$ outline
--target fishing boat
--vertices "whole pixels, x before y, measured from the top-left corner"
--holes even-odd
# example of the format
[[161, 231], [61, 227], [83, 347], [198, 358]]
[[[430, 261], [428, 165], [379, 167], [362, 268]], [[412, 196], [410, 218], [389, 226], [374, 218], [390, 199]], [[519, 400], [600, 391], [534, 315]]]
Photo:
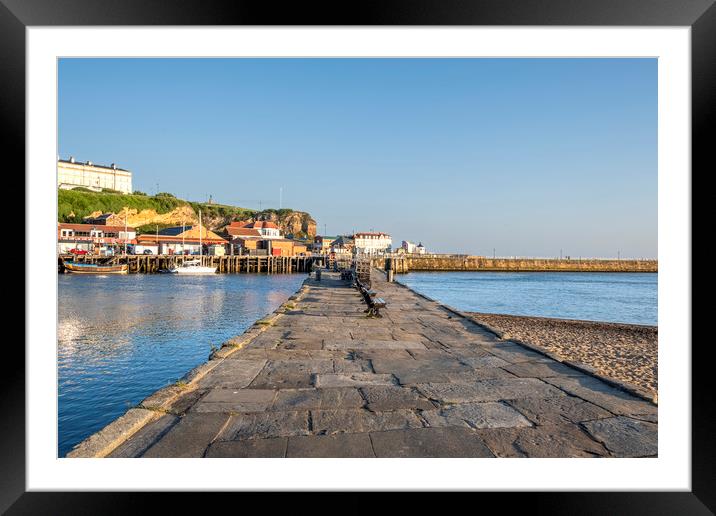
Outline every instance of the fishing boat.
[[128, 268], [126, 264], [107, 265], [101, 264], [89, 264], [69, 262], [64, 262], [65, 271], [78, 274], [127, 274]]
[[181, 265], [172, 267], [164, 272], [174, 274], [215, 274], [219, 267], [211, 267], [202, 265], [202, 250], [203, 246], [202, 237], [202, 223], [201, 212], [199, 209], [199, 240], [200, 244], [199, 247], [200, 251], [199, 258], [183, 262]]

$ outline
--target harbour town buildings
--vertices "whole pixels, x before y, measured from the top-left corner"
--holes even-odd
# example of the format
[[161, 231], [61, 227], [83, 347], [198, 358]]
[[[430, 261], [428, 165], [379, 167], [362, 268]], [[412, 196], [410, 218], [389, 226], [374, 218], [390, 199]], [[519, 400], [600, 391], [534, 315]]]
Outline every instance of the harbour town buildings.
[[114, 226], [91, 224], [80, 224], [58, 223], [58, 253], [67, 253], [71, 250], [77, 250], [85, 252], [96, 252], [103, 248], [123, 246], [131, 244], [134, 240], [136, 236], [135, 228], [120, 226]]
[[108, 166], [95, 164], [90, 161], [84, 163], [76, 161], [73, 156], [68, 160], [58, 159], [57, 166], [58, 187], [64, 189], [70, 189], [82, 187], [95, 191], [101, 191], [105, 189], [115, 190], [127, 194], [132, 193], [132, 172], [117, 167], [114, 163]]
[[379, 232], [360, 232], [354, 234], [354, 244], [357, 251], [363, 254], [378, 254], [387, 252], [391, 249], [392, 241], [391, 236], [385, 233]]
[[401, 247], [405, 253], [410, 254], [425, 254], [426, 250], [422, 243], [417, 244], [417, 245], [412, 242], [408, 241], [402, 241]]

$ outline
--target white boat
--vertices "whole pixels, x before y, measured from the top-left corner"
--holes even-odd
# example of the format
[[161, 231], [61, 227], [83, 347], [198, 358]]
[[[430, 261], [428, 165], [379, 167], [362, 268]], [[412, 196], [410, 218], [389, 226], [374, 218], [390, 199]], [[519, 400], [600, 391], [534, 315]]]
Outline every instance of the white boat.
[[166, 272], [176, 274], [215, 274], [219, 268], [215, 267], [203, 266], [201, 258], [202, 256], [201, 252], [202, 248], [202, 233], [201, 212], [199, 209], [199, 230], [200, 246], [199, 244], [200, 253], [199, 258], [183, 262], [180, 266], [168, 269]]
[[215, 274], [217, 271], [217, 267], [203, 266], [200, 259], [192, 259], [184, 262], [177, 267], [176, 266], [172, 268], [167, 271], [168, 273], [183, 274]]

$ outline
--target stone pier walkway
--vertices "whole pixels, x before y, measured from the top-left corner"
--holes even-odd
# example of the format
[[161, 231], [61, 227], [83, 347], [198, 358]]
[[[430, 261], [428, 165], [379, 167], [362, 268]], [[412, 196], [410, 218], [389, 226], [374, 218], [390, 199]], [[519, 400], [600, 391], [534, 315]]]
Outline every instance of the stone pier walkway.
[[[367, 318], [360, 294], [334, 273], [324, 273], [320, 282], [309, 278], [297, 299], [286, 305], [284, 313], [266, 323], [244, 346], [216, 361], [209, 372], [175, 388], [173, 397], [161, 396], [154, 407], [150, 396], [138, 410], [147, 421], [139, 430], [104, 456], [117, 457], [649, 457], [657, 455], [657, 407], [566, 365], [511, 342], [501, 340], [479, 326], [401, 286], [385, 282], [382, 274], [374, 273], [373, 287], [387, 303], [381, 318]], [[74, 456], [83, 454], [81, 445]]]

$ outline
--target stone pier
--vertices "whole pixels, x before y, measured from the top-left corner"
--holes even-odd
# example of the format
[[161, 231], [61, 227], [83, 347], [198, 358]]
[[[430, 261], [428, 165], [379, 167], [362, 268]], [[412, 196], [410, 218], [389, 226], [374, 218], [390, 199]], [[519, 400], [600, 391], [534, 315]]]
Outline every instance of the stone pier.
[[385, 282], [383, 274], [374, 272], [373, 289], [388, 303], [380, 318], [368, 318], [361, 295], [337, 274], [324, 272], [320, 281], [308, 278], [301, 290], [278, 311], [229, 343], [177, 385], [158, 391], [122, 417], [75, 448], [68, 457], [602, 457], [653, 457], [657, 455], [657, 406], [582, 371], [513, 342], [502, 340], [461, 315], [400, 285]]

